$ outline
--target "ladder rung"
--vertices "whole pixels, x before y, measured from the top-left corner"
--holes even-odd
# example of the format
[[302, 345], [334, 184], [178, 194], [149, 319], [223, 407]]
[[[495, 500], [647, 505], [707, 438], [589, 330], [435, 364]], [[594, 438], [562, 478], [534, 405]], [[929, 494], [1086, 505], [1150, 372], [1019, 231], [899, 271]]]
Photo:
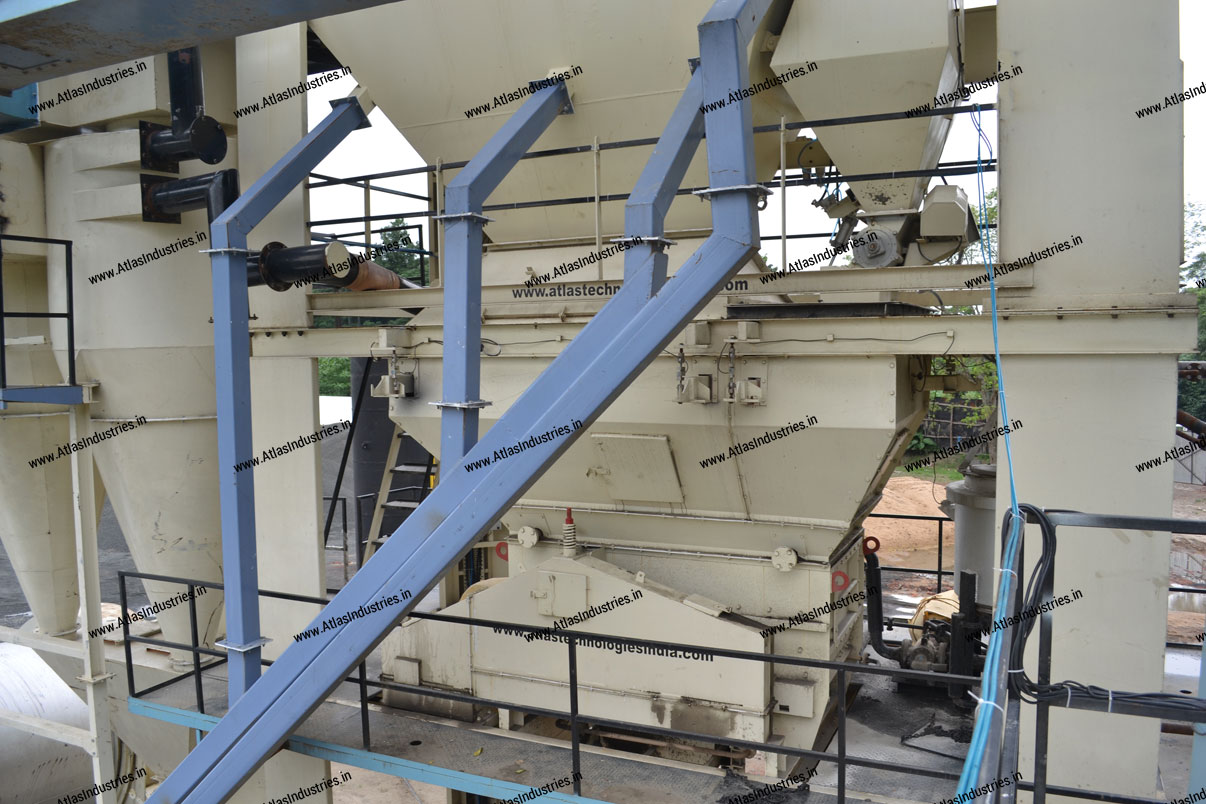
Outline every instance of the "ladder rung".
[[417, 509], [420, 504], [418, 501], [388, 501], [381, 507], [399, 509]]
[[427, 464], [400, 464], [392, 469], [391, 471], [395, 472], [422, 473], [426, 474], [427, 470]]

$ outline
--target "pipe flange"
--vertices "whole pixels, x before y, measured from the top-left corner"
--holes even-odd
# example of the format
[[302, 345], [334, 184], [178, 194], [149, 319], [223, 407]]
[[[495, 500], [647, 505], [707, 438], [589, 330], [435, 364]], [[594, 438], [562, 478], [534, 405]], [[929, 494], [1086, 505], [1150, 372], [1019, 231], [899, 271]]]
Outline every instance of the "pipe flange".
[[797, 565], [799, 558], [797, 553], [792, 548], [784, 547], [778, 547], [772, 552], [771, 561], [773, 567], [782, 572], [788, 572]]
[[274, 251], [286, 248], [284, 243], [277, 241], [271, 241], [262, 248], [258, 256], [258, 271], [263, 283], [275, 291], [282, 292], [289, 290], [292, 285], [288, 282], [284, 282], [273, 277], [268, 270], [268, 255]]
[[517, 533], [517, 540], [522, 547], [529, 548], [534, 547], [540, 540], [543, 534], [539, 529], [531, 526], [522, 526]]

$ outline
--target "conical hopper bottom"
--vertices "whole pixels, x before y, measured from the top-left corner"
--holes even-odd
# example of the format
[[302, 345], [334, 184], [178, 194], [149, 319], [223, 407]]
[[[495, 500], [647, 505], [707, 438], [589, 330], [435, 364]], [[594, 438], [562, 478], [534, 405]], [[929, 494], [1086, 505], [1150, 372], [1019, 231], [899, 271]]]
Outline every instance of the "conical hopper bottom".
[[[150, 421], [98, 444], [93, 448], [99, 469], [137, 569], [142, 572], [219, 582], [222, 578], [216, 431], [216, 421], [204, 418], [184, 421]], [[191, 640], [189, 604], [179, 598], [188, 588], [178, 583], [144, 580], [145, 589], [152, 604], [163, 608], [156, 615], [165, 640], [188, 644]], [[210, 646], [223, 632], [223, 595], [213, 590], [195, 597], [200, 643]], [[95, 421], [94, 432], [109, 428], [115, 423]], [[173, 658], [191, 661], [191, 655], [181, 652]]]
[[55, 451], [69, 440], [69, 417], [63, 414], [26, 414], [0, 415], [0, 487], [3, 491], [3, 500], [0, 504], [0, 538], [41, 633], [60, 636], [76, 630], [80, 603], [72, 505], [71, 463], [67, 456], [31, 468], [30, 462]]

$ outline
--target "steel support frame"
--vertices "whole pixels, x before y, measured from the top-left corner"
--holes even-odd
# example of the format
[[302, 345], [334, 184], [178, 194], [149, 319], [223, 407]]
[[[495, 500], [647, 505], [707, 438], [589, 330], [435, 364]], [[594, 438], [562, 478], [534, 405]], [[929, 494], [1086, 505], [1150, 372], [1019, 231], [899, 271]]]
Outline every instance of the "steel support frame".
[[236, 465], [252, 457], [249, 309], [247, 278], [247, 235], [353, 130], [367, 125], [367, 118], [357, 100], [348, 98], [333, 102], [333, 110], [211, 224], [211, 261], [213, 296], [214, 343], [223, 566], [227, 636], [222, 644], [229, 652], [228, 700], [232, 707], [260, 676], [261, 639], [257, 593], [258, 580], [253, 471], [236, 472]]
[[[750, 103], [744, 99], [709, 114], [706, 121], [714, 233], [667, 284], [650, 299], [639, 284], [625, 285], [481, 440], [455, 466], [446, 460], [443, 481], [313, 621], [321, 630], [323, 621], [346, 616], [347, 623], [290, 645], [258, 682], [255, 695], [244, 696], [157, 789], [149, 804], [221, 804], [286, 740], [297, 727], [462, 555], [554, 462], [757, 251], [759, 241], [754, 197], [741, 187], [754, 184]], [[770, 0], [718, 0], [699, 27], [705, 93], [725, 97], [731, 89], [748, 86], [747, 44]], [[553, 431], [576, 420], [584, 425], [473, 472], [466, 467], [502, 447]], [[224, 224], [236, 217], [241, 204], [226, 213]], [[401, 591], [412, 593], [404, 602], [396, 600]]]
[[571, 103], [564, 81], [534, 93], [472, 159], [445, 190], [444, 237], [444, 328], [443, 405], [441, 409], [441, 459], [447, 463], [455, 462], [465, 455], [477, 441], [480, 406], [481, 271], [482, 264], [483, 226], [487, 219], [482, 215], [484, 201], [554, 120]]
[[[104, 641], [101, 637], [92, 635], [102, 622], [93, 456], [92, 447], [71, 454], [73, 493], [73, 513], [78, 565], [78, 580], [81, 598], [82, 626], [79, 635], [83, 644], [83, 674], [78, 678], [84, 685], [89, 715], [89, 736], [92, 742], [91, 755], [93, 776], [97, 784], [105, 784], [115, 766], [114, 745], [110, 726], [109, 705], [110, 699]], [[69, 436], [72, 443], [88, 438], [92, 433], [90, 413], [85, 405], [71, 407], [69, 422]], [[114, 790], [100, 792], [98, 800], [102, 804], [113, 804], [116, 800]]]
[[678, 102], [662, 135], [659, 139], [626, 204], [625, 215], [625, 230], [628, 238], [642, 237], [643, 243], [632, 243], [625, 255], [624, 286], [640, 283], [647, 298], [656, 294], [666, 280], [668, 259], [664, 248], [669, 244], [664, 238], [664, 219], [704, 134], [704, 119], [701, 111], [703, 79], [702, 72], [696, 70]]

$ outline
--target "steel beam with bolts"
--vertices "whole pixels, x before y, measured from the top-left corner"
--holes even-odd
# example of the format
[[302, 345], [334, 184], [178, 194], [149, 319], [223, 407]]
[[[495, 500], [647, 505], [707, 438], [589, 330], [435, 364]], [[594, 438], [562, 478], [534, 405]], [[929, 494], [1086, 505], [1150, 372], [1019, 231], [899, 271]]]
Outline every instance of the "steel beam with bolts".
[[[373, 648], [463, 554], [542, 475], [758, 249], [759, 240], [753, 192], [753, 159], [749, 104], [744, 98], [707, 123], [715, 233], [651, 299], [639, 284], [625, 285], [485, 436], [455, 465], [448, 464], [438, 487], [316, 618], [310, 627], [350, 614], [348, 623], [290, 645], [254, 687], [258, 694], [242, 697], [156, 791], [149, 804], [214, 804], [226, 801]], [[745, 54], [752, 28], [769, 3], [720, 0], [699, 28], [705, 91], [746, 85]], [[499, 448], [551, 432], [558, 434], [512, 457], [483, 466], [476, 464]], [[584, 426], [561, 435], [577, 421]], [[477, 343], [460, 346], [476, 351]]]
[[664, 249], [671, 244], [664, 236], [665, 216], [696, 152], [704, 131], [704, 122], [701, 110], [703, 77], [697, 69], [684, 91], [636, 184], [626, 204], [625, 215], [626, 239], [630, 247], [625, 254], [624, 284], [629, 285], [642, 282], [647, 297], [654, 295], [666, 281], [668, 258]]
[[247, 234], [353, 130], [367, 125], [367, 118], [357, 100], [350, 98], [334, 102], [332, 112], [211, 224], [215, 379], [216, 387], [223, 565], [227, 638], [219, 643], [228, 650], [228, 701], [232, 707], [260, 676], [261, 648], [265, 641], [260, 636], [253, 472], [249, 469], [237, 472], [235, 466], [253, 456], [251, 424], [250, 345], [247, 273]]
[[444, 249], [444, 333], [443, 400], [437, 404], [441, 409], [441, 460], [449, 464], [461, 459], [477, 441], [480, 408], [487, 404], [480, 399], [481, 286], [483, 226], [488, 219], [481, 214], [484, 201], [558, 115], [569, 105], [569, 95], [563, 81], [534, 93], [473, 158], [448, 186], [445, 192], [446, 203]]

